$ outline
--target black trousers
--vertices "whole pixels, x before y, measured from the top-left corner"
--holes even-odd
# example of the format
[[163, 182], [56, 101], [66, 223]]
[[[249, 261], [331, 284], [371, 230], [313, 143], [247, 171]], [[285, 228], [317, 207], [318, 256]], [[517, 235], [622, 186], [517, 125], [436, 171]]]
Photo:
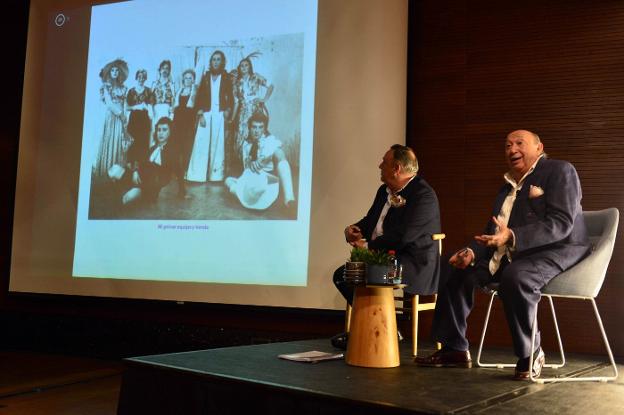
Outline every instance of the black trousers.
[[[520, 359], [529, 356], [533, 320], [541, 297], [540, 289], [553, 277], [562, 271], [557, 265], [541, 258], [538, 263], [534, 258], [526, 257], [509, 263], [505, 258], [496, 274], [492, 277], [488, 268], [489, 260], [481, 260], [463, 270], [452, 267], [447, 261], [442, 261], [441, 280], [432, 328], [433, 339], [453, 349], [464, 351], [469, 349], [469, 344], [466, 337], [467, 319], [474, 305], [474, 290], [495, 281], [499, 283], [498, 294], [503, 304], [507, 321], [513, 342], [514, 352]], [[535, 342], [537, 348], [540, 344], [540, 336], [538, 330]]]
[[334, 272], [333, 276], [333, 280], [334, 284], [339, 291], [348, 303], [352, 306], [354, 293], [355, 290], [353, 284], [349, 284], [345, 282], [344, 277], [344, 270], [346, 266], [342, 265]]

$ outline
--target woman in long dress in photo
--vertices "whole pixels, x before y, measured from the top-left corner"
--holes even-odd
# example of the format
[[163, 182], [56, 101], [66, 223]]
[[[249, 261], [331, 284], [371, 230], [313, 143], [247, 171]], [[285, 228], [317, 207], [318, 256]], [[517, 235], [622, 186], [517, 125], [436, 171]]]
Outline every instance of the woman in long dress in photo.
[[130, 143], [126, 136], [124, 107], [127, 90], [124, 83], [128, 75], [128, 67], [126, 62], [120, 59], [117, 59], [104, 66], [100, 72], [100, 77], [102, 81], [102, 85], [100, 91], [101, 100], [105, 105], [105, 112], [104, 123], [102, 133], [95, 164], [94, 173], [96, 177], [107, 177], [109, 168], [116, 164], [124, 166], [126, 162], [126, 152]]
[[173, 118], [173, 106], [175, 95], [175, 85], [171, 78], [171, 62], [168, 60], [163, 60], [159, 66], [159, 77], [152, 85], [152, 90], [154, 98], [153, 113], [153, 121], [156, 122], [162, 117]]
[[262, 113], [268, 116], [269, 115], [265, 104], [272, 94], [274, 87], [261, 75], [255, 72], [252, 65], [251, 58], [258, 54], [253, 53], [240, 61], [237, 70], [233, 88], [235, 101], [234, 106], [235, 135], [236, 137], [234, 151], [235, 156], [232, 163], [240, 169], [242, 162], [241, 148], [248, 137], [248, 119], [255, 113]]
[[181, 198], [188, 198], [189, 196], [186, 191], [184, 182], [189, 165], [196, 128], [197, 116], [194, 107], [194, 102], [197, 92], [195, 81], [196, 76], [194, 70], [188, 69], [182, 73], [182, 86], [176, 96], [175, 102], [173, 126], [174, 138], [177, 142], [179, 158], [179, 162], [176, 171], [178, 182], [178, 196]]
[[133, 138], [133, 143], [128, 152], [128, 163], [132, 164], [135, 169], [147, 160], [150, 143], [150, 139], [152, 112], [152, 106], [154, 102], [152, 92], [150, 88], [144, 85], [147, 79], [147, 71], [144, 69], [139, 69], [136, 73], [135, 78], [137, 82], [137, 86], [130, 89], [127, 95], [127, 110], [129, 110], [129, 118], [127, 130], [128, 134]]

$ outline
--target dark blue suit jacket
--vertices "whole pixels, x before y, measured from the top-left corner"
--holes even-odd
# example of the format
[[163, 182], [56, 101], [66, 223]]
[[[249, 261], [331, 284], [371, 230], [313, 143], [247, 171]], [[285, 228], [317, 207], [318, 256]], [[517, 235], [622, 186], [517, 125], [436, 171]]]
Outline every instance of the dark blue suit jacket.
[[[569, 162], [542, 158], [538, 162], [534, 170], [526, 179], [515, 200], [508, 224], [515, 236], [515, 251], [512, 255], [512, 261], [526, 258], [530, 258], [545, 278], [549, 278], [571, 267], [589, 253], [590, 246], [581, 207], [582, 192], [576, 169]], [[501, 189], [495, 201], [492, 216], [497, 216], [507, 195], [512, 187], [507, 182]], [[495, 251], [472, 242], [470, 246], [475, 251], [476, 260], [489, 260]], [[529, 197], [531, 185], [540, 187], [544, 193], [537, 197]], [[484, 232], [486, 234], [495, 234], [495, 223], [490, 219]]]
[[403, 267], [404, 281], [407, 285], [405, 291], [416, 294], [432, 294], [437, 292], [438, 286], [440, 262], [438, 242], [432, 240], [432, 234], [440, 233], [440, 221], [438, 200], [434, 191], [425, 180], [417, 176], [398, 194], [406, 199], [406, 204], [401, 207], [390, 207], [383, 224], [383, 235], [371, 241], [372, 234], [388, 196], [385, 185], [380, 186], [377, 192], [373, 203], [366, 216], [356, 224], [361, 229], [363, 236], [367, 239], [369, 249], [382, 250], [395, 250], [398, 258]]

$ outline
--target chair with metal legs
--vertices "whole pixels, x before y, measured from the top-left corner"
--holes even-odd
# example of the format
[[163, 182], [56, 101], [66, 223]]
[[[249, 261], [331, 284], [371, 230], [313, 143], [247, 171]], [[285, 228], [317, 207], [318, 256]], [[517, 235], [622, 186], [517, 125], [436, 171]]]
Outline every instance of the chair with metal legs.
[[[617, 379], [618, 373], [617, 368], [595, 300], [602, 286], [612, 254], [616, 236], [619, 219], [619, 212], [615, 207], [603, 210], [583, 212], [592, 248], [590, 255], [568, 270], [554, 277], [547, 285], [542, 288], [542, 296], [548, 298], [551, 310], [560, 351], [561, 361], [555, 364], [548, 364], [543, 367], [558, 368], [565, 365], [565, 357], [552, 298], [556, 297], [586, 300], [590, 300], [597, 321], [613, 372], [612, 376], [545, 377], [535, 379], [532, 369], [535, 350], [534, 346], [537, 324], [537, 310], [533, 324], [529, 371], [531, 380], [538, 383], [553, 382], [584, 381], [600, 381], [604, 382]], [[515, 364], [505, 363], [481, 363], [481, 356], [493, 301], [497, 294], [497, 286], [489, 286], [491, 292], [491, 296], [479, 345], [476, 364], [480, 367], [515, 367]]]

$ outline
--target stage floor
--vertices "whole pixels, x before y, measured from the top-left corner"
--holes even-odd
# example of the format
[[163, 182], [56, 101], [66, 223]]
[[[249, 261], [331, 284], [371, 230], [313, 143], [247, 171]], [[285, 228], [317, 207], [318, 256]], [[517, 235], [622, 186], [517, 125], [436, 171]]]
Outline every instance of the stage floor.
[[[535, 413], [547, 414], [596, 413], [624, 413], [624, 381], [621, 375], [616, 382], [602, 383], [590, 382], [558, 383], [542, 385], [511, 380], [513, 369], [478, 368], [462, 369], [417, 367], [412, 361], [409, 341], [401, 342], [401, 366], [388, 369], [374, 369], [349, 366], [343, 360], [322, 362], [314, 364], [293, 362], [280, 359], [276, 355], [316, 350], [334, 352], [327, 338], [314, 340], [235, 347], [132, 358], [126, 360], [128, 369], [124, 375], [118, 413], [134, 413], [148, 401], [153, 403], [149, 409], [161, 414], [173, 408], [184, 409], [184, 413], [219, 411], [214, 413], [236, 413], [245, 408], [253, 408], [256, 413], [332, 413], [350, 408], [352, 413]], [[606, 358], [583, 355], [568, 355], [566, 367], [558, 369], [543, 369], [546, 376], [576, 373], [589, 374], [610, 373]], [[492, 350], [483, 356], [501, 361], [516, 362], [510, 351]], [[557, 359], [557, 352], [546, 350], [546, 358]], [[426, 354], [433, 350], [424, 348], [419, 353]]]

